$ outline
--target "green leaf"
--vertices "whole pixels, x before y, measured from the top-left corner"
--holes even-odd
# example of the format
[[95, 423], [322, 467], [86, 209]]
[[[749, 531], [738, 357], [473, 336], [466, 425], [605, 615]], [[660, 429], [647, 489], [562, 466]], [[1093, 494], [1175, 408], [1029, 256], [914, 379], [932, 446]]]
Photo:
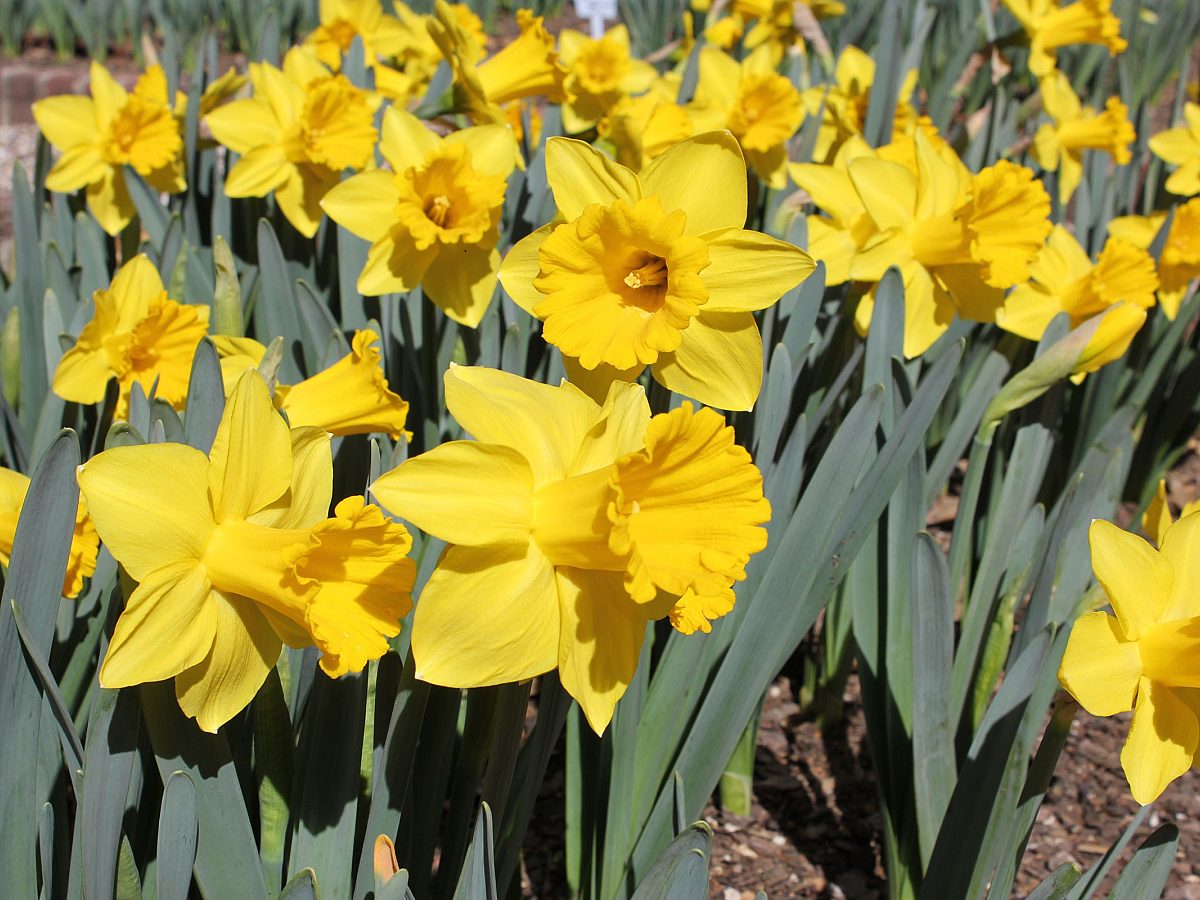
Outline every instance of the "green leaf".
[[0, 722], [5, 723], [0, 739], [0, 810], [0, 869], [9, 885], [29, 886], [31, 894], [37, 882], [36, 848], [37, 830], [30, 824], [36, 822], [41, 808], [35, 786], [43, 695], [27, 665], [11, 602], [19, 597], [25, 614], [23, 618], [28, 644], [47, 656], [51, 646], [78, 500], [75, 470], [79, 463], [79, 452], [73, 431], [62, 431], [36, 468], [20, 514], [0, 611]]
[[486, 802], [481, 804], [468, 852], [452, 900], [498, 900], [495, 866], [491, 809]]
[[712, 831], [705, 822], [696, 822], [674, 839], [650, 868], [632, 896], [632, 900], [692, 900], [708, 895], [709, 860], [711, 855]]
[[279, 900], [318, 900], [317, 875], [312, 868], [304, 868], [295, 874], [284, 887], [279, 896]]
[[1180, 837], [1179, 829], [1173, 823], [1165, 823], [1154, 831], [1141, 845], [1123, 870], [1109, 895], [1109, 900], [1153, 900], [1161, 896], [1170, 874]]
[[12, 169], [12, 220], [14, 240], [16, 307], [19, 311], [20, 345], [20, 400], [18, 409], [21, 425], [27, 439], [32, 437], [44, 399], [49, 390], [49, 381], [40, 349], [44, 346], [42, 327], [42, 307], [45, 291], [41, 248], [38, 242], [38, 228], [35, 203], [23, 165], [18, 162]]
[[198, 343], [193, 360], [189, 384], [187, 406], [184, 424], [185, 442], [207, 454], [210, 450], [224, 410], [225, 396], [219, 360], [214, 345], [206, 338]]
[[139, 716], [135, 694], [131, 691], [108, 690], [96, 686], [89, 719], [84, 770], [84, 790], [80, 813], [85, 821], [82, 833], [83, 885], [87, 896], [104, 896], [116, 876], [123, 823], [130, 783], [138, 756], [137, 747]]
[[214, 239], [213, 252], [215, 275], [215, 288], [213, 300], [213, 322], [211, 332], [215, 334], [239, 337], [245, 335], [245, 326], [241, 292], [234, 258], [224, 237], [218, 234]]
[[122, 834], [120, 840], [118, 856], [116, 862], [116, 871], [114, 900], [142, 900], [142, 886], [137, 864], [127, 837]]
[[1075, 864], [1068, 862], [1058, 867], [1037, 886], [1034, 891], [1029, 894], [1027, 900], [1063, 900], [1080, 877], [1081, 872]]
[[156, 900], [185, 900], [189, 895], [196, 853], [198, 829], [195, 786], [185, 771], [175, 771], [166, 781], [161, 804], [157, 841]]
[[1072, 888], [1067, 895], [1067, 900], [1086, 900], [1094, 895], [1110, 870], [1123, 853], [1124, 849], [1150, 810], [1150, 806], [1143, 806], [1136, 813], [1113, 845], [1084, 875]]

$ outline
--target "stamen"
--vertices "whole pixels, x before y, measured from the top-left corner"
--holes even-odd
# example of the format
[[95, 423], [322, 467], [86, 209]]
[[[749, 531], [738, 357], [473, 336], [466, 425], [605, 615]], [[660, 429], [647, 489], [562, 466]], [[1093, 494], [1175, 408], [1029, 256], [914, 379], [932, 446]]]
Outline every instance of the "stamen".
[[649, 261], [628, 273], [624, 279], [626, 286], [635, 289], [652, 286], [658, 286], [664, 284], [667, 280], [668, 273], [666, 261], [658, 257], [651, 257]]
[[438, 194], [427, 201], [424, 210], [426, 217], [437, 226], [444, 227], [449, 216], [451, 204], [449, 198], [443, 194]]

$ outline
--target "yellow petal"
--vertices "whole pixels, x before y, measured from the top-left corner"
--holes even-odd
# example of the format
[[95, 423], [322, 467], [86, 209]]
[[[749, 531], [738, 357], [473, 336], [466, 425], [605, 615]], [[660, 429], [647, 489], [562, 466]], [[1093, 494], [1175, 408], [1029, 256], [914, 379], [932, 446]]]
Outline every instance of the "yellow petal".
[[440, 142], [438, 138], [423, 122], [412, 115], [389, 105], [383, 117], [379, 149], [395, 173], [401, 173], [409, 168], [423, 165], [427, 157], [436, 150]]
[[225, 191], [230, 197], [240, 198], [247, 197], [262, 197], [282, 186], [295, 173], [295, 167], [288, 160], [281, 145], [264, 145], [251, 150], [237, 161], [227, 175]]
[[713, 313], [701, 312], [683, 333], [683, 341], [677, 352], [661, 355], [651, 369], [655, 380], [672, 391], [697, 400], [704, 404], [727, 410], [752, 410], [761, 389], [763, 363], [761, 338], [751, 313]]
[[329, 217], [355, 235], [373, 243], [384, 238], [396, 220], [395, 211], [400, 195], [393, 174], [380, 170], [375, 170], [354, 175], [334, 186], [321, 200], [321, 207]]
[[1142, 529], [1152, 541], [1161, 548], [1163, 536], [1172, 523], [1173, 519], [1167, 499], [1165, 484], [1165, 480], [1159, 479], [1154, 497], [1142, 517]]
[[[496, 444], [485, 444], [473, 441], [452, 441], [408, 460], [375, 481], [370, 489], [381, 503], [393, 514], [414, 524], [422, 530], [452, 544], [479, 546], [510, 543], [527, 544], [532, 530], [534, 494], [533, 475], [524, 457], [514, 449]], [[470, 504], [462, 502], [469, 496]]]
[[[1190, 159], [1200, 154], [1200, 144], [1187, 128], [1174, 128], [1160, 132], [1149, 139], [1148, 146], [1154, 154], [1170, 164], [1181, 165]], [[45, 134], [46, 130], [39, 119], [39, 125]], [[37, 116], [35, 103], [35, 119]]]
[[218, 612], [211, 585], [203, 568], [195, 559], [188, 559], [173, 563], [156, 570], [141, 582], [131, 595], [115, 626], [99, 675], [102, 686], [114, 689], [168, 679], [201, 662], [208, 654], [216, 632]]
[[736, 139], [726, 130], [698, 135], [674, 145], [651, 163], [639, 176], [643, 196], [659, 195], [665, 210], [683, 209], [687, 215], [684, 234], [698, 234], [725, 229], [741, 229], [745, 225], [747, 200], [746, 195], [745, 163]]
[[431, 261], [422, 281], [427, 297], [454, 321], [469, 328], [477, 327], [491, 303], [497, 283], [496, 273], [500, 265], [500, 254], [494, 249], [486, 250], [476, 246], [462, 244], [443, 247]]
[[1108, 716], [1131, 709], [1142, 672], [1141, 659], [1137, 642], [1126, 639], [1116, 618], [1097, 610], [1080, 616], [1073, 625], [1059, 671], [1059, 680], [1085, 710], [1095, 716]]
[[703, 308], [705, 312], [748, 312], [766, 308], [779, 300], [785, 293], [798, 285], [815, 269], [815, 262], [807, 253], [789, 243], [758, 232], [737, 229], [708, 237], [709, 266], [700, 274], [709, 292], [709, 298]]
[[1175, 694], [1174, 690], [1143, 677], [1139, 683], [1137, 703], [1128, 737], [1121, 754], [1121, 760], [1133, 797], [1139, 804], [1146, 805], [1156, 800], [1170, 783], [1190, 769], [1200, 736], [1200, 729], [1195, 712]]
[[512, 130], [505, 125], [489, 124], [454, 131], [443, 140], [448, 145], [460, 143], [468, 147], [472, 166], [477, 172], [507, 178], [515, 168], [524, 169], [524, 161]]
[[46, 178], [46, 187], [51, 191], [69, 193], [103, 179], [112, 168], [102, 157], [98, 148], [92, 144], [77, 144], [62, 153]]
[[499, 547], [449, 547], [421, 593], [414, 616], [412, 643], [417, 677], [431, 683], [454, 687], [484, 686], [527, 679], [551, 670], [557, 663], [559, 628], [558, 600], [554, 569], [531, 541], [527, 546], [511, 545]]
[[1088, 530], [1093, 572], [1105, 591], [1127, 639], [1136, 641], [1144, 631], [1159, 620], [1173, 593], [1175, 577], [1171, 563], [1165, 554], [1161, 554], [1141, 538], [1103, 520], [1094, 520]]
[[107, 167], [102, 178], [88, 185], [86, 195], [89, 210], [108, 235], [115, 236], [132, 220], [136, 210], [127, 188], [122, 169], [115, 167]]
[[511, 248], [501, 264], [498, 274], [499, 281], [510, 298], [520, 307], [532, 316], [535, 306], [547, 296], [534, 287], [534, 280], [540, 272], [539, 250], [542, 244], [555, 228], [554, 223], [550, 223], [529, 234]]
[[116, 448], [99, 453], [81, 467], [77, 477], [98, 533], [117, 560], [135, 580], [144, 581], [158, 568], [187, 559], [200, 560], [215, 524], [209, 506], [206, 457], [199, 450], [180, 444], [169, 443]]
[[436, 245], [425, 249], [418, 249], [405, 230], [397, 228], [390, 231], [370, 247], [366, 263], [357, 282], [357, 290], [367, 296], [378, 296], [387, 293], [409, 291], [416, 287], [421, 281], [438, 251]]
[[290, 529], [307, 528], [325, 519], [328, 515], [332, 493], [333, 472], [330, 434], [323, 429], [309, 426], [293, 427], [290, 432], [292, 463], [290, 488], [275, 501], [247, 517], [250, 523], [278, 529]]
[[186, 716], [194, 717], [202, 730], [213, 733], [248, 706], [278, 659], [283, 643], [253, 602], [241, 597], [214, 592], [213, 596], [218, 613], [216, 634], [208, 655], [198, 664], [180, 673], [176, 678], [176, 693], [179, 704]]
[[106, 128], [117, 113], [125, 104], [128, 98], [128, 93], [108, 72], [98, 61], [92, 59], [89, 69], [89, 88], [95, 105], [96, 121], [100, 129]]
[[331, 187], [339, 181], [337, 173], [314, 166], [293, 167], [286, 181], [275, 190], [275, 199], [281, 211], [296, 230], [306, 238], [312, 238], [316, 233], [323, 215], [320, 202]]
[[603, 403], [610, 390], [619, 382], [627, 383], [635, 382], [645, 369], [644, 365], [638, 364], [628, 369], [622, 370], [603, 362], [594, 369], [585, 369], [577, 359], [563, 354], [562, 359], [568, 382], [579, 389], [587, 396], [597, 403]]
[[630, 599], [623, 589], [621, 574], [564, 567], [557, 570], [557, 578], [561, 626], [558, 654], [559, 675], [564, 689], [577, 700], [593, 730], [601, 735], [611, 720], [617, 702], [625, 692], [636, 670], [648, 619], [647, 613]]
[[213, 511], [218, 522], [243, 519], [278, 500], [291, 486], [292, 473], [291, 440], [288, 427], [276, 411], [263, 380], [255, 371], [243, 375], [226, 405], [210, 453], [208, 481]]
[[885, 160], [863, 157], [850, 162], [848, 169], [850, 177], [867, 213], [881, 230], [902, 227], [913, 219], [917, 198], [917, 184], [913, 173], [903, 165]]
[[1173, 524], [1167, 509], [1165, 526], [1161, 532], [1159, 540], [1160, 556], [1168, 562], [1173, 572], [1173, 589], [1170, 593], [1170, 600], [1159, 616], [1159, 621], [1171, 621], [1200, 615], [1200, 572], [1196, 563], [1200, 556], [1200, 515], [1192, 514], [1183, 515]]
[[42, 133], [51, 144], [61, 151], [82, 144], [93, 144], [96, 139], [96, 112], [93, 100], [82, 96], [53, 96], [35, 102], [32, 106], [33, 117]]
[[216, 140], [238, 154], [246, 155], [256, 148], [282, 144], [283, 132], [268, 103], [261, 99], [249, 99], [233, 101], [210, 112], [204, 120]]
[[1005, 330], [1030, 340], [1040, 340], [1050, 322], [1062, 309], [1055, 296], [1045, 289], [1033, 283], [1026, 283], [1015, 287], [1006, 297], [1002, 308], [996, 312], [996, 324]]
[[629, 169], [607, 158], [589, 144], [577, 140], [555, 137], [548, 141], [545, 149], [547, 178], [560, 214], [568, 221], [578, 218], [586, 206], [596, 203], [607, 205], [618, 199], [633, 202], [641, 198], [641, 189], [636, 175]]
[[927, 271], [919, 265], [911, 264], [902, 268], [905, 287], [905, 322], [904, 353], [906, 358], [914, 358], [925, 352], [948, 328], [955, 315], [954, 305], [945, 293], [936, 289]]
[[528, 380], [507, 372], [479, 367], [452, 366], [444, 375], [446, 406], [461, 426], [478, 441], [511, 447], [527, 460], [537, 485], [567, 476], [587, 434], [599, 416], [600, 406], [578, 391], [553, 387]]

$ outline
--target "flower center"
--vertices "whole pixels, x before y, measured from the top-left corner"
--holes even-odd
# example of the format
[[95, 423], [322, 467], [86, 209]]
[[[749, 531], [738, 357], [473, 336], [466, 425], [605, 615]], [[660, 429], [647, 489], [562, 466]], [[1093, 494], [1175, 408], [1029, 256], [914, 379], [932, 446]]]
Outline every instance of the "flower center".
[[728, 127], [746, 150], [766, 151], [785, 142], [795, 131], [801, 120], [800, 96], [786, 77], [773, 73], [759, 75], [749, 75], [743, 78], [740, 94], [737, 103], [731, 112]]
[[377, 138], [373, 122], [373, 115], [365, 94], [354, 86], [343, 76], [338, 75], [310, 85], [300, 121], [300, 139], [307, 161], [326, 166], [334, 170], [363, 168], [369, 160]]
[[343, 52], [348, 51], [358, 31], [354, 24], [344, 19], [338, 19], [325, 26], [326, 35], [340, 47]]
[[684, 234], [686, 215], [682, 210], [664, 211], [658, 195], [632, 203], [620, 199], [607, 206], [593, 203], [575, 221], [556, 227], [539, 250], [540, 271], [533, 285], [547, 297], [533, 309], [544, 322], [543, 337], [591, 370], [603, 363], [625, 369], [656, 362], [660, 353], [678, 349], [682, 333], [708, 297], [708, 290], [699, 274], [709, 263], [707, 244], [699, 237]]
[[437, 194], [427, 200], [424, 209], [424, 213], [429, 220], [439, 227], [445, 227], [451, 210], [451, 202], [445, 194]]

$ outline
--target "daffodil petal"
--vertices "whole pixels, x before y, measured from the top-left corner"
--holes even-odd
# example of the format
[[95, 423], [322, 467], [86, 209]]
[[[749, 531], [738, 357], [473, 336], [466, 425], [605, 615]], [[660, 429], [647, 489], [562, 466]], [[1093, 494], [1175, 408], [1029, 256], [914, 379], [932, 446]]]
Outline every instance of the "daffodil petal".
[[215, 139], [235, 152], [244, 155], [259, 147], [282, 143], [282, 131], [268, 103], [260, 99], [248, 99], [230, 102], [208, 113], [204, 120]]
[[617, 702], [625, 692], [636, 669], [648, 621], [646, 613], [631, 600], [623, 589], [621, 573], [591, 571], [562, 566], [556, 571], [561, 622], [558, 655], [559, 674], [564, 689], [577, 700], [593, 730], [601, 735], [611, 720]]
[[902, 227], [912, 219], [917, 202], [917, 184], [915, 176], [908, 168], [901, 164], [885, 160], [863, 157], [852, 161], [848, 167], [849, 175], [867, 213], [881, 230]]
[[326, 193], [338, 180], [336, 173], [318, 173], [313, 166], [293, 167], [287, 179], [275, 191], [275, 199], [281, 211], [296, 230], [306, 238], [312, 238], [316, 233], [323, 215], [320, 203]]
[[125, 181], [123, 171], [115, 167], [106, 167], [102, 179], [88, 184], [86, 194], [89, 210], [108, 235], [115, 236], [131, 221], [136, 211]]
[[683, 209], [687, 215], [684, 234], [698, 234], [725, 229], [741, 229], [745, 225], [747, 204], [745, 162], [736, 139], [727, 131], [716, 131], [698, 135], [674, 145], [651, 163], [639, 176], [644, 197], [658, 195], [665, 210]]
[[560, 214], [568, 221], [578, 218], [586, 206], [596, 203], [607, 205], [620, 198], [632, 202], [642, 198], [637, 176], [629, 169], [609, 159], [584, 141], [555, 137], [548, 141], [545, 149], [547, 178]]
[[395, 209], [400, 196], [393, 174], [380, 170], [375, 170], [354, 175], [334, 186], [322, 199], [321, 206], [325, 213], [339, 225], [359, 237], [373, 243], [383, 239], [395, 222]]
[[603, 404], [610, 392], [619, 382], [624, 383], [634, 382], [645, 369], [644, 365], [639, 364], [629, 369], [621, 370], [604, 362], [594, 369], [585, 369], [576, 358], [563, 355], [562, 359], [568, 382], [580, 390], [598, 404]]
[[761, 389], [763, 364], [761, 338], [752, 315], [744, 312], [716, 313], [701, 312], [683, 333], [683, 341], [675, 353], [662, 354], [652, 368], [654, 379], [672, 391], [694, 399], [704, 404], [727, 410], [752, 410]]
[[738, 229], [707, 237], [710, 265], [700, 274], [710, 294], [704, 308], [705, 312], [749, 312], [765, 308], [777, 302], [783, 295], [803, 281], [815, 268], [815, 262], [807, 253], [789, 243], [757, 232]]
[[89, 89], [95, 104], [95, 118], [100, 128], [106, 128], [128, 99], [128, 93], [97, 60], [92, 60], [89, 69]]
[[1142, 517], [1142, 526], [1143, 530], [1152, 542], [1161, 548], [1163, 537], [1174, 521], [1167, 499], [1165, 481], [1160, 479], [1157, 486], [1155, 494]]
[[295, 170], [287, 158], [281, 145], [265, 145], [253, 149], [239, 159], [228, 173], [224, 191], [231, 197], [262, 197], [282, 186]]
[[452, 366], [444, 375], [446, 406], [465, 431], [479, 441], [511, 447], [528, 461], [536, 485], [563, 478], [578, 454], [585, 435], [599, 417], [599, 406], [579, 391], [568, 391], [531, 381], [510, 373], [479, 367]]
[[176, 676], [176, 697], [184, 714], [194, 718], [202, 730], [213, 733], [248, 706], [280, 656], [282, 641], [259, 611], [254, 602], [241, 597], [214, 592], [213, 596], [217, 610], [217, 630], [210, 651], [201, 662]]
[[534, 315], [533, 308], [547, 296], [534, 288], [534, 280], [540, 272], [539, 250], [542, 244], [554, 229], [554, 224], [550, 223], [532, 232], [511, 248], [501, 264], [498, 275], [499, 280], [504, 290], [513, 301], [527, 313]]
[[508, 125], [488, 124], [459, 130], [448, 135], [444, 140], [445, 144], [463, 143], [469, 150], [473, 168], [480, 173], [507, 178], [515, 168], [524, 169], [525, 164], [518, 145]]
[[414, 614], [412, 645], [418, 678], [431, 683], [454, 687], [484, 686], [527, 679], [551, 670], [557, 663], [559, 632], [558, 600], [554, 569], [532, 542], [525, 546], [511, 545], [496, 547], [449, 547], [423, 589]]
[[1200, 515], [1193, 513], [1181, 517], [1162, 531], [1159, 542], [1160, 556], [1168, 561], [1173, 571], [1173, 586], [1169, 601], [1159, 617], [1160, 622], [1200, 616], [1200, 573], [1197, 569], [1197, 561], [1200, 557]]
[[925, 352], [949, 327], [955, 316], [955, 307], [944, 291], [938, 291], [926, 269], [916, 264], [910, 264], [903, 267], [905, 290], [905, 317], [904, 354], [906, 358], [914, 358]]
[[215, 523], [210, 512], [207, 477], [208, 459], [200, 450], [180, 444], [166, 443], [116, 448], [98, 454], [81, 467], [77, 477], [95, 525], [113, 555], [136, 581], [146, 581], [155, 570], [187, 559], [200, 560]]
[[377, 296], [388, 293], [413, 290], [420, 283], [438, 251], [435, 247], [419, 250], [407, 233], [400, 229], [392, 229], [370, 247], [366, 263], [357, 281], [357, 290], [367, 296]]
[[1168, 687], [1143, 677], [1139, 683], [1137, 702], [1127, 739], [1121, 754], [1121, 762], [1135, 800], [1143, 806], [1155, 801], [1170, 783], [1190, 769], [1200, 738], [1200, 726], [1195, 712]]
[[218, 612], [211, 585], [203, 568], [195, 558], [176, 562], [156, 570], [141, 582], [131, 595], [117, 622], [100, 671], [100, 683], [107, 688], [119, 688], [168, 679], [197, 664], [207, 656], [216, 632]]
[[1005, 299], [1003, 305], [996, 313], [996, 324], [1005, 330], [1030, 340], [1040, 340], [1051, 320], [1062, 310], [1055, 297], [1039, 285], [1031, 282], [1017, 286], [1011, 290]]
[[328, 517], [332, 494], [333, 470], [329, 433], [318, 427], [304, 426], [290, 429], [292, 463], [290, 488], [275, 501], [247, 517], [247, 521], [267, 527], [285, 529], [310, 527]]
[[48, 141], [60, 151], [83, 144], [94, 144], [96, 136], [96, 113], [93, 99], [89, 97], [67, 95], [47, 97], [32, 104], [32, 113], [39, 128]]
[[472, 441], [454, 441], [441, 445], [403, 463], [374, 482], [371, 489], [381, 504], [395, 515], [452, 544], [475, 546], [528, 542], [532, 531], [534, 490], [532, 470], [520, 453], [509, 447]]
[[263, 380], [256, 372], [246, 372], [239, 381], [228, 401], [209, 454], [208, 482], [213, 511], [218, 522], [243, 519], [278, 500], [291, 487], [292, 471], [291, 440], [288, 427], [276, 411]]
[[1176, 575], [1166, 554], [1160, 554], [1143, 539], [1104, 520], [1094, 520], [1089, 530], [1089, 539], [1093, 572], [1105, 591], [1127, 639], [1136, 641], [1145, 630], [1159, 620], [1173, 593]]
[[420, 119], [393, 106], [389, 106], [383, 116], [379, 148], [381, 153], [396, 173], [402, 173], [408, 168], [423, 165], [427, 157], [437, 149], [440, 143], [439, 139]]
[[476, 246], [454, 245], [442, 249], [430, 263], [422, 280], [427, 297], [454, 321], [469, 328], [477, 327], [491, 303], [497, 283], [496, 272], [500, 265], [499, 253], [495, 249], [485, 250]]
[[1104, 612], [1097, 611], [1083, 614], [1074, 622], [1059, 672], [1059, 680], [1085, 710], [1095, 716], [1108, 716], [1131, 709], [1142, 672], [1141, 659], [1137, 642], [1125, 639], [1117, 619]]

